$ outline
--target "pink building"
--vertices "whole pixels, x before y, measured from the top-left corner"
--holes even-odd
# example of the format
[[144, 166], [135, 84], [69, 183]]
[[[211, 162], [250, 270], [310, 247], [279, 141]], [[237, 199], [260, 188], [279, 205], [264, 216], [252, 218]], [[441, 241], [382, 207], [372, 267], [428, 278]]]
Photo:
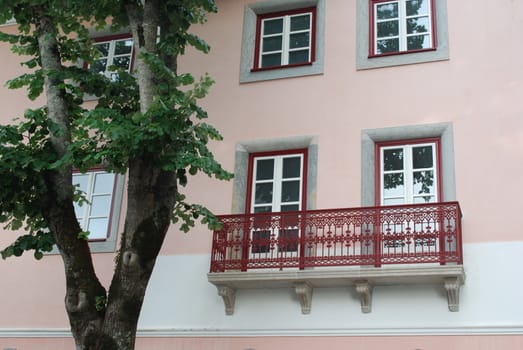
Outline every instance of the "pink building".
[[[208, 72], [217, 82], [204, 102], [212, 123], [222, 132], [225, 140], [212, 146], [217, 159], [237, 176], [226, 184], [202, 176], [193, 180], [188, 197], [223, 215], [224, 229], [214, 233], [201, 226], [185, 235], [172, 226], [153, 275], [139, 323], [137, 349], [200, 349], [231, 350], [306, 349], [472, 350], [523, 349], [523, 284], [520, 271], [523, 261], [523, 242], [521, 224], [523, 189], [523, 46], [519, 44], [523, 26], [523, 2], [511, 0], [217, 0], [219, 13], [210, 16], [207, 25], [193, 29], [213, 47], [207, 56], [190, 50], [180, 63], [181, 70], [200, 75]], [[63, 302], [65, 284], [60, 256], [51, 253], [38, 262], [29, 255], [0, 262], [2, 309], [0, 320], [0, 349], [71, 349], [73, 345]], [[125, 205], [125, 177], [95, 172], [75, 178], [94, 200], [89, 208], [78, 208], [78, 218], [92, 233], [95, 265], [107, 286], [110, 280], [122, 209]], [[101, 32], [97, 37], [108, 61], [127, 65], [133, 52], [125, 35], [108, 38]], [[1, 118], [6, 123], [29, 106], [24, 91], [0, 90]], [[19, 59], [4, 44], [0, 45], [2, 83], [20, 73]], [[4, 247], [15, 239], [16, 233], [1, 232], [0, 245]], [[1, 26], [2, 31], [16, 31], [15, 24]], [[95, 178], [104, 186], [92, 187]]]

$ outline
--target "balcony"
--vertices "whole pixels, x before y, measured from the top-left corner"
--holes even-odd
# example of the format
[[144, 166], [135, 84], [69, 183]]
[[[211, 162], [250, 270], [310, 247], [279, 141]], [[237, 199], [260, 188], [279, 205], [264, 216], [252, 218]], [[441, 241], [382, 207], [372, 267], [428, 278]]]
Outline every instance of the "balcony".
[[376, 286], [398, 284], [429, 284], [442, 285], [447, 294], [448, 307], [450, 311], [459, 311], [459, 290], [465, 279], [463, 263], [461, 224], [461, 211], [458, 202], [437, 203], [391, 206], [303, 211], [295, 212], [230, 215], [218, 216], [223, 225], [221, 229], [213, 233], [210, 273], [208, 277], [209, 282], [215, 285], [224, 302], [226, 314], [233, 314], [237, 289], [264, 288], [293, 288], [300, 302], [303, 315], [310, 312], [313, 288], [347, 286], [355, 288], [360, 300], [362, 312], [371, 312], [372, 288]]

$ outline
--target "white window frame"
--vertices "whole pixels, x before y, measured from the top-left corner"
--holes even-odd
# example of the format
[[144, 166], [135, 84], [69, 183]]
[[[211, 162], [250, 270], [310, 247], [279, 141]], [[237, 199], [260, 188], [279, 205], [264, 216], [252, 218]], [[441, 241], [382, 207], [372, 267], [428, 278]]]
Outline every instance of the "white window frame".
[[[253, 156], [253, 170], [251, 192], [251, 213], [255, 213], [255, 209], [258, 207], [267, 207], [269, 203], [256, 204], [255, 201], [256, 185], [263, 183], [272, 183], [273, 185], [272, 202], [270, 203], [272, 208], [271, 212], [280, 212], [282, 205], [298, 205], [298, 210], [302, 210], [303, 188], [304, 158], [304, 153], [292, 153], [280, 155], [260, 156]], [[299, 196], [298, 201], [286, 202], [281, 201], [282, 188], [284, 182], [293, 181], [297, 180], [299, 181]], [[283, 161], [287, 158], [294, 158], [299, 156], [300, 160], [300, 173], [299, 177], [287, 178], [283, 178]], [[261, 180], [256, 179], [258, 160], [274, 159], [273, 179]]]
[[108, 55], [104, 56], [100, 55], [96, 60], [107, 59], [106, 67], [105, 71], [99, 73], [104, 75], [108, 78], [114, 81], [117, 77], [117, 73], [108, 69], [110, 66], [114, 65], [115, 58], [124, 57], [129, 57], [129, 65], [126, 70], [129, 74], [132, 68], [134, 53], [134, 45], [131, 46], [131, 52], [123, 54], [116, 55], [115, 53], [116, 43], [122, 41], [133, 41], [132, 37], [121, 37], [117, 38], [96, 41], [93, 45], [95, 47], [104, 44], [109, 43]]
[[[392, 0], [394, 1], [374, 2], [373, 5], [373, 17], [374, 21], [373, 25], [374, 29], [373, 46], [373, 55], [395, 54], [412, 51], [434, 49], [435, 45], [432, 25], [433, 21], [432, 6], [431, 0], [425, 0], [429, 2], [427, 14], [415, 15], [407, 16], [406, 4], [408, 0]], [[428, 17], [428, 25], [429, 27], [427, 32], [407, 34], [407, 19], [416, 18], [418, 17]], [[398, 17], [391, 19], [377, 19], [377, 7], [385, 4], [398, 4]], [[378, 23], [391, 22], [394, 21], [398, 21], [398, 36], [382, 37], [378, 37]], [[407, 46], [408, 38], [412, 36], [418, 36], [421, 35], [428, 35], [431, 44], [428, 48], [409, 50]], [[398, 51], [383, 53], [378, 53], [378, 41], [383, 40], [387, 40], [390, 39], [399, 39], [399, 49]]]
[[[432, 197], [429, 202], [439, 202], [439, 191], [438, 186], [439, 180], [438, 157], [437, 152], [438, 148], [436, 142], [428, 142], [426, 143], [410, 143], [386, 146], [380, 146], [380, 199], [381, 205], [390, 205], [385, 203], [386, 199], [398, 200], [402, 199], [404, 201], [393, 204], [406, 204], [425, 203], [423, 202], [416, 202], [416, 198], [428, 197]], [[419, 171], [433, 171], [433, 191], [429, 194], [414, 194], [414, 173]], [[425, 146], [431, 146], [432, 152], [433, 166], [429, 168], [418, 168], [414, 169], [413, 164], [413, 149], [417, 147], [422, 147]], [[397, 174], [399, 173], [403, 174], [403, 191], [402, 195], [389, 196], [385, 197], [384, 178], [386, 174]], [[385, 159], [384, 152], [393, 149], [402, 149], [403, 153], [403, 169], [399, 170], [384, 170], [384, 163]]]
[[[285, 66], [290, 65], [289, 61], [290, 53], [294, 51], [302, 51], [307, 49], [308, 53], [307, 61], [296, 63], [296, 65], [308, 64], [312, 63], [312, 51], [313, 49], [312, 44], [314, 40], [313, 35], [313, 23], [314, 13], [312, 10], [297, 13], [295, 14], [289, 14], [278, 16], [271, 16], [261, 19], [260, 31], [259, 36], [260, 36], [259, 43], [258, 66], [254, 67], [259, 69], [278, 68]], [[309, 42], [307, 46], [296, 48], [290, 48], [290, 39], [292, 34], [300, 34], [303, 33], [309, 33]], [[264, 40], [275, 36], [282, 36], [282, 44], [280, 50], [270, 51], [263, 52]], [[303, 16], [308, 14], [309, 18], [309, 25], [308, 29], [293, 31], [291, 31], [291, 26], [292, 18], [295, 17]], [[276, 20], [281, 18], [283, 22], [282, 32], [265, 35], [265, 23], [268, 21]], [[281, 53], [280, 65], [263, 67], [262, 64], [264, 55]]]
[[[74, 177], [87, 176], [85, 195], [86, 202], [81, 205], [75, 204], [75, 210], [77, 215], [77, 219], [83, 231], [90, 231], [89, 238], [90, 241], [94, 241], [107, 240], [110, 235], [111, 223], [114, 205], [115, 192], [117, 181], [117, 174], [106, 172], [102, 170], [95, 170], [84, 173], [73, 173], [73, 184], [78, 184]], [[98, 175], [112, 175], [110, 192], [95, 192], [95, 186]], [[97, 197], [99, 198], [108, 197], [109, 201], [108, 207], [108, 211], [97, 215], [93, 214], [94, 211], [99, 211], [93, 207]], [[89, 230], [90, 221], [94, 219], [106, 219], [107, 223], [104, 230], [100, 232], [94, 232]]]

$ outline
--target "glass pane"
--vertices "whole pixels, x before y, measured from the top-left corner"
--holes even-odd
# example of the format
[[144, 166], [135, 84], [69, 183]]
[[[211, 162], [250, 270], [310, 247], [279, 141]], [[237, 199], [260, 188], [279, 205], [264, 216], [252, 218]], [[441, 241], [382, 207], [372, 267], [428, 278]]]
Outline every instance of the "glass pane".
[[283, 178], [299, 178], [301, 174], [301, 158], [299, 157], [294, 157], [290, 158], [284, 158], [283, 161]]
[[130, 54], [132, 50], [133, 43], [132, 40], [120, 40], [115, 42], [115, 55], [128, 54]]
[[268, 230], [261, 230], [259, 231], [254, 231], [252, 235], [252, 248], [251, 252], [254, 253], [266, 253], [270, 251], [270, 240], [271, 232]]
[[413, 173], [413, 195], [424, 194], [434, 194], [434, 176], [433, 171], [417, 171]]
[[419, 17], [417, 18], [413, 18], [407, 19], [407, 34], [422, 33], [428, 33], [429, 31], [430, 26], [429, 17]]
[[108, 222], [108, 218], [93, 218], [88, 221], [88, 225], [85, 229], [90, 232], [89, 237], [90, 240], [97, 239], [103, 239], [107, 238]]
[[262, 160], [257, 160], [256, 167], [256, 180], [266, 180], [273, 179], [274, 167], [274, 159], [260, 159]]
[[300, 15], [291, 17], [291, 29], [289, 30], [293, 31], [306, 30], [310, 28], [310, 19], [311, 15], [310, 14], [306, 14], [304, 15]]
[[309, 62], [309, 50], [301, 50], [297, 51], [294, 51], [289, 53], [289, 64], [294, 64], [305, 63]]
[[294, 202], [299, 201], [300, 187], [300, 182], [301, 181], [298, 180], [294, 181], [286, 181], [282, 183], [282, 187], [281, 200], [282, 203], [287, 202]]
[[293, 211], [297, 211], [299, 210], [299, 206], [298, 204], [295, 204], [291, 205], [282, 205], [281, 207], [281, 211], [284, 212]]
[[406, 10], [407, 16], [417, 15], [424, 14], [428, 14], [429, 12], [429, 0], [407, 0], [406, 3]]
[[115, 57], [113, 60], [113, 64], [118, 67], [128, 70], [130, 66], [130, 57], [128, 56], [124, 56], [122, 57]]
[[277, 51], [281, 51], [282, 49], [282, 36], [276, 36], [272, 37], [264, 38], [263, 41], [262, 51], [264, 52]]
[[106, 43], [94, 44], [94, 46], [99, 52], [101, 57], [107, 57], [109, 52], [109, 48], [110, 44], [108, 42]]
[[383, 197], [396, 197], [404, 195], [404, 177], [402, 173], [396, 173], [394, 174], [385, 174], [383, 180]]
[[114, 183], [115, 175], [110, 173], [99, 173], [95, 175], [94, 193], [112, 193], [114, 185]]
[[263, 54], [261, 68], [268, 67], [280, 66], [282, 65], [281, 60], [281, 56], [282, 55], [280, 53], [264, 55]]
[[273, 185], [272, 183], [263, 183], [259, 184], [256, 184], [255, 191], [255, 204], [257, 204], [272, 203]]
[[431, 203], [435, 202], [435, 196], [431, 195], [426, 195], [428, 196], [420, 196], [414, 197], [413, 202], [415, 204]]
[[421, 146], [419, 147], [413, 147], [413, 169], [428, 168], [433, 168], [433, 157], [432, 146]]
[[377, 54], [380, 54], [392, 52], [398, 52], [399, 50], [399, 39], [388, 39], [386, 40], [378, 40], [377, 43]]
[[399, 21], [387, 21], [385, 22], [381, 22], [377, 24], [377, 36], [378, 38], [394, 36], [398, 36], [399, 34]]
[[96, 73], [102, 73], [106, 71], [107, 63], [107, 59], [100, 59], [98, 60], [97, 60], [90, 65], [90, 70]]
[[265, 20], [263, 22], [263, 34], [266, 35], [281, 33], [283, 32], [283, 18], [277, 18], [279, 19], [275, 19]]
[[73, 185], [78, 185], [80, 190], [84, 192], [88, 191], [87, 190], [89, 175], [87, 174], [75, 174], [74, 176], [73, 174], [72, 181]]
[[310, 44], [309, 43], [310, 36], [309, 32], [303, 32], [305, 33], [291, 34], [290, 37], [289, 45], [290, 49], [306, 47], [308, 48]]
[[376, 18], [379, 20], [384, 19], [397, 18], [398, 16], [398, 4], [399, 3], [395, 2], [394, 3], [390, 3], [378, 5], [376, 7]]
[[402, 147], [397, 149], [387, 149], [383, 151], [383, 156], [384, 158], [383, 163], [383, 167], [384, 171], [401, 170], [403, 170], [403, 166], [404, 166], [403, 162], [404, 156]]
[[108, 217], [110, 212], [111, 198], [111, 196], [107, 195], [103, 195], [105, 196], [94, 196], [91, 201], [91, 209], [90, 216], [93, 217]]
[[279, 237], [281, 243], [279, 246], [279, 250], [281, 251], [285, 251], [289, 252], [296, 251], [298, 250], [299, 234], [297, 229], [285, 229], [280, 232]]
[[82, 205], [84, 206], [79, 206], [77, 203], [74, 203], [74, 207], [75, 213], [76, 218], [80, 220], [83, 220], [85, 213], [85, 208], [87, 204]]
[[407, 38], [407, 49], [409, 50], [422, 49], [430, 48], [433, 46], [432, 45], [429, 39], [429, 35], [420, 35], [418, 36], [411, 36]]
[[272, 206], [259, 206], [254, 208], [254, 213], [262, 213], [271, 212], [272, 210]]

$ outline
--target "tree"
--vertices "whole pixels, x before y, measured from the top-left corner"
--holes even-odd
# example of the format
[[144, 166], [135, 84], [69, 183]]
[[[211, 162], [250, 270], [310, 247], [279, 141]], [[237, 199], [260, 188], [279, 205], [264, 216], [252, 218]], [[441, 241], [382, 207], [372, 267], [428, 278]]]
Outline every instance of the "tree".
[[[34, 250], [34, 257], [39, 259], [56, 244], [63, 259], [66, 279], [65, 305], [77, 349], [132, 349], [145, 291], [170, 222], [178, 222], [185, 232], [199, 219], [212, 228], [220, 225], [204, 206], [187, 203], [179, 188], [187, 184], [188, 176], [201, 172], [219, 179], [229, 179], [233, 176], [223, 169], [207, 147], [208, 141], [222, 139], [217, 130], [202, 121], [208, 115], [197, 103], [207, 92], [212, 82], [208, 76], [195, 83], [191, 74], [177, 74], [177, 59], [189, 44], [204, 52], [209, 49], [205, 42], [187, 31], [191, 24], [205, 22], [205, 13], [217, 11], [213, 0], [32, 0], [3, 0], [0, 4], [0, 24], [14, 17], [20, 30], [18, 35], [0, 34], [0, 39], [11, 43], [13, 52], [30, 57], [23, 64], [31, 71], [8, 82], [8, 88], [27, 87], [29, 98], [34, 99], [45, 92], [46, 105], [40, 108], [26, 111], [20, 123], [0, 126], [0, 174], [4, 187], [0, 193], [0, 221], [11, 229], [24, 228], [28, 232], [2, 251], [2, 257], [19, 256], [25, 251]], [[83, 232], [75, 216], [74, 204], [87, 200], [72, 182], [72, 169], [83, 171], [101, 165], [109, 171], [128, 174], [127, 205], [124, 230], [116, 257], [114, 275], [108, 292], [100, 283], [95, 273], [87, 239], [89, 232]], [[89, 28], [105, 28], [110, 24], [111, 29], [130, 28], [136, 54], [134, 75], [119, 71], [116, 79], [110, 79], [77, 66], [79, 61], [92, 62], [98, 57], [89, 38]], [[85, 94], [98, 96], [97, 107], [86, 109], [83, 103]]]

